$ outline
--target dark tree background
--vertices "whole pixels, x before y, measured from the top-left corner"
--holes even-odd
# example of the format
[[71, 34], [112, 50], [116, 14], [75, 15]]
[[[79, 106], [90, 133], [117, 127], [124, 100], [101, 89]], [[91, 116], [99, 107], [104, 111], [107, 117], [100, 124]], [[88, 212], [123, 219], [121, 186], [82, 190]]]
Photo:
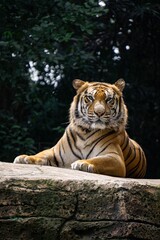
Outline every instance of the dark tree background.
[[0, 137], [1, 144], [0, 153], [0, 161], [12, 162], [15, 156], [24, 153], [31, 154], [54, 145], [63, 133], [68, 121], [68, 109], [74, 94], [71, 81], [76, 78], [91, 81], [101, 81], [113, 83], [119, 78], [124, 78], [126, 82], [124, 97], [129, 110], [129, 118], [128, 129], [129, 135], [140, 143], [145, 150], [148, 161], [147, 178], [160, 178], [160, 130], [159, 126], [160, 108], [159, 80], [160, 76], [160, 47], [159, 43], [160, 39], [160, 6], [159, 1], [127, 0], [107, 0], [102, 1], [90, 0], [73, 1], [45, 0], [25, 0], [1, 0], [0, 5], [1, 26], [0, 31]]

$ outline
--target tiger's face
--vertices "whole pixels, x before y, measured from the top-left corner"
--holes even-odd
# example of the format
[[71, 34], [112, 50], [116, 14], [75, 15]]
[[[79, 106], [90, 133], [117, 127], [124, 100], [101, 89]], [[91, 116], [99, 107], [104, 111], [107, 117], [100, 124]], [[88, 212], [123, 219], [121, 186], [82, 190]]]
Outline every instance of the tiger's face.
[[71, 118], [70, 120], [75, 124], [83, 128], [92, 129], [112, 129], [116, 130], [121, 127], [125, 125], [127, 120], [127, 110], [123, 100], [122, 93], [125, 84], [124, 80], [120, 79], [114, 84], [95, 82], [88, 83], [81, 80], [74, 80], [73, 85], [77, 90], [77, 93], [71, 106], [70, 114]]

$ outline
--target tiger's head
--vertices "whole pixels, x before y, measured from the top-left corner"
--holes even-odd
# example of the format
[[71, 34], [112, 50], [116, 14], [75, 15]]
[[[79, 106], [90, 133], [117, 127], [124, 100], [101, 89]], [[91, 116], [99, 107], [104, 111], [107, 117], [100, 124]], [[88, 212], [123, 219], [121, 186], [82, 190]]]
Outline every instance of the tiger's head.
[[106, 83], [102, 82], [85, 82], [76, 78], [73, 82], [73, 87], [77, 90], [77, 94], [74, 98], [70, 110], [70, 123], [74, 126], [78, 126], [84, 129], [92, 130], [93, 129], [102, 129], [115, 130], [115, 131], [124, 129], [126, 125], [128, 116], [126, 105], [124, 103], [122, 92], [125, 86], [125, 81], [122, 79], [120, 79], [113, 84]]

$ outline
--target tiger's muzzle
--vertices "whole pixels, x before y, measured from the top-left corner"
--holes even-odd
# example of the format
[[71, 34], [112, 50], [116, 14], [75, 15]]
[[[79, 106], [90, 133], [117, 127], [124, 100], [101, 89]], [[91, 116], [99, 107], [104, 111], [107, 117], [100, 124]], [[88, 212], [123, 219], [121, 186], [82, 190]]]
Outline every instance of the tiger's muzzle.
[[100, 103], [96, 103], [94, 106], [94, 113], [99, 117], [101, 117], [105, 114], [106, 110], [104, 105]]

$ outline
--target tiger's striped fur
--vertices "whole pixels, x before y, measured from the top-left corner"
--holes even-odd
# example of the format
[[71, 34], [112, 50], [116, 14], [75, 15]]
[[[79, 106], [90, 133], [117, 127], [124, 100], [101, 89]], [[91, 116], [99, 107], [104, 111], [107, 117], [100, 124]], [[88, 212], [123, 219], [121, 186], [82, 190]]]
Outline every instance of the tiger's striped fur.
[[145, 155], [141, 147], [133, 140], [129, 137], [125, 129], [127, 122], [128, 115], [126, 106], [124, 102], [122, 93], [125, 83], [123, 79], [120, 79], [114, 84], [95, 82], [88, 83], [78, 79], [73, 81], [73, 85], [77, 92], [76, 96], [74, 98], [70, 108], [70, 123], [66, 129], [62, 137], [55, 146], [50, 149], [45, 150], [35, 155], [29, 156], [25, 155], [21, 155], [15, 158], [14, 163], [24, 163], [55, 166], [60, 167], [70, 168], [77, 170], [114, 176], [124, 177], [143, 178], [146, 172], [146, 160]]

